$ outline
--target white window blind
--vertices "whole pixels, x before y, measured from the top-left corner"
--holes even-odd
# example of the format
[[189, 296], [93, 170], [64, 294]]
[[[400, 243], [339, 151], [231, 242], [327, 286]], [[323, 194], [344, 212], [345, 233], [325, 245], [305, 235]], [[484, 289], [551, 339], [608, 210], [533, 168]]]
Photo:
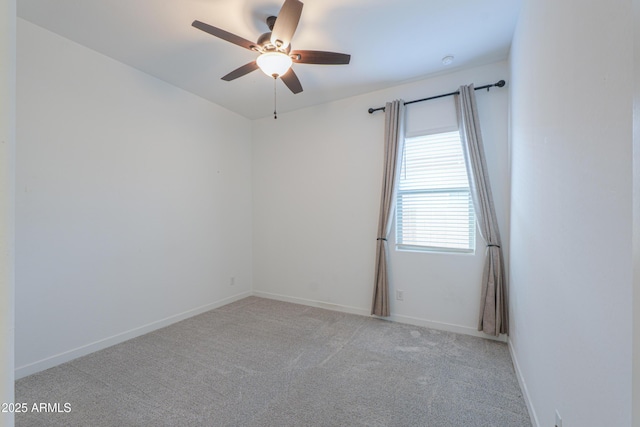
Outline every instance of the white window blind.
[[405, 142], [397, 193], [396, 218], [396, 243], [399, 248], [457, 252], [475, 252], [475, 218], [459, 132], [453, 131], [409, 138]]

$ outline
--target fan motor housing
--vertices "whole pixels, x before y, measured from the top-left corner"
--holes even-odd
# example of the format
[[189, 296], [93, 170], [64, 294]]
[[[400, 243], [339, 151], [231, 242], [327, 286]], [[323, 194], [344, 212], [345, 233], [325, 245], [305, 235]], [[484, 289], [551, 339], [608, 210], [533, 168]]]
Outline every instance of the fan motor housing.
[[276, 48], [271, 42], [271, 31], [263, 34], [259, 37], [257, 41], [257, 45], [261, 47], [265, 51], [279, 51], [288, 54], [291, 50], [291, 45], [288, 45], [284, 50]]

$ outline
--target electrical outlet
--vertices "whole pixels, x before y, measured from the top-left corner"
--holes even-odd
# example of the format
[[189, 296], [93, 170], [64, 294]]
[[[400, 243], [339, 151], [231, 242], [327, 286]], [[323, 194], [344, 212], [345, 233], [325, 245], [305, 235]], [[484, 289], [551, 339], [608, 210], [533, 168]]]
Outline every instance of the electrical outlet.
[[404, 291], [402, 290], [396, 290], [396, 299], [399, 301], [403, 301], [404, 299]]
[[555, 415], [555, 427], [562, 427], [562, 420], [558, 411], [559, 410], [556, 410]]
[[230, 280], [230, 286], [234, 286], [235, 284], [235, 277], [231, 277]]

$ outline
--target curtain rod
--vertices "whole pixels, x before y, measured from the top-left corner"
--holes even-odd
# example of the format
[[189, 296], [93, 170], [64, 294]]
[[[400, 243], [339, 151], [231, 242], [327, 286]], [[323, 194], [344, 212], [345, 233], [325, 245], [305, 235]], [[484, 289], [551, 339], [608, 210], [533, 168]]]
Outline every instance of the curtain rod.
[[[430, 97], [416, 100], [409, 101], [404, 103], [404, 105], [407, 105], [420, 102], [436, 99], [460, 94], [459, 90], [454, 92], [448, 93]], [[502, 87], [506, 84], [505, 80], [501, 80], [494, 84], [490, 84], [473, 88], [476, 90], [487, 89], [488, 92], [491, 87]], [[369, 115], [373, 113], [380, 110], [384, 111], [386, 107], [381, 107], [377, 108], [368, 108]]]

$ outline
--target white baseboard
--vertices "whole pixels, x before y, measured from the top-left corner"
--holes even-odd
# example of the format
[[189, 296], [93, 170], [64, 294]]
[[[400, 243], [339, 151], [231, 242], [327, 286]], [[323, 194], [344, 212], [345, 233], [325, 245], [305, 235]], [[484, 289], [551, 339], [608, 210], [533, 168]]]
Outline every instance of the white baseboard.
[[29, 364], [15, 368], [15, 380], [44, 370], [86, 355], [167, 326], [180, 321], [245, 298], [252, 295], [252, 292], [248, 291], [233, 296], [162, 319], [94, 342]]
[[396, 322], [425, 327], [438, 330], [468, 335], [501, 342], [507, 342], [507, 335], [501, 335], [497, 337], [486, 334], [477, 330], [477, 329], [470, 327], [452, 324], [407, 316], [397, 315], [391, 315], [388, 319]]
[[521, 371], [517, 357], [513, 349], [512, 343], [509, 339], [508, 346], [516, 375], [518, 381], [530, 416], [531, 422], [533, 427], [540, 427], [537, 416], [531, 401], [527, 386]]
[[320, 308], [341, 312], [360, 315], [368, 316], [370, 315], [368, 310], [360, 308], [325, 302], [276, 294], [258, 291], [253, 291], [253, 296], [293, 303]]
[[[495, 337], [487, 335], [473, 328], [434, 321], [406, 316], [393, 315], [389, 317], [381, 319], [407, 324], [431, 328], [433, 329], [469, 335], [495, 340], [503, 342], [507, 342], [506, 336]], [[288, 302], [336, 311], [366, 316], [371, 316], [370, 311], [367, 309], [348, 306], [338, 304], [300, 298], [258, 291], [253, 291], [254, 296]]]
[[[15, 378], [18, 379], [33, 374], [125, 341], [208, 311], [253, 295], [259, 297], [287, 302], [358, 315], [371, 316], [368, 309], [349, 306], [258, 291], [249, 291], [243, 293], [150, 323], [115, 335], [26, 365], [15, 367]], [[506, 337], [494, 337], [481, 333], [473, 328], [406, 316], [393, 315], [384, 319], [396, 322], [474, 336], [506, 342]], [[526, 388], [521, 384], [524, 393], [526, 394]], [[519, 382], [521, 377], [517, 369]], [[528, 399], [526, 406], [530, 407]]]

